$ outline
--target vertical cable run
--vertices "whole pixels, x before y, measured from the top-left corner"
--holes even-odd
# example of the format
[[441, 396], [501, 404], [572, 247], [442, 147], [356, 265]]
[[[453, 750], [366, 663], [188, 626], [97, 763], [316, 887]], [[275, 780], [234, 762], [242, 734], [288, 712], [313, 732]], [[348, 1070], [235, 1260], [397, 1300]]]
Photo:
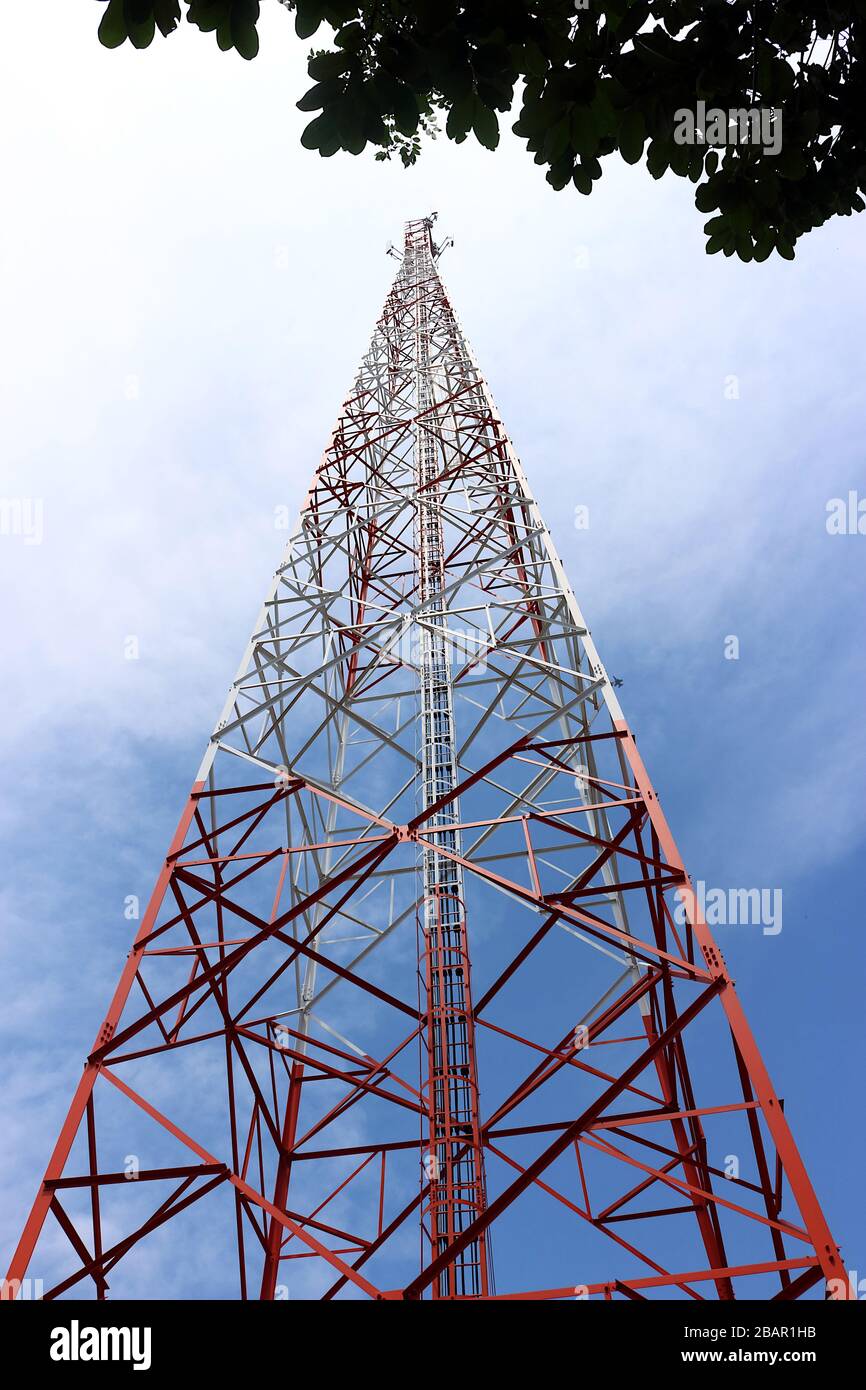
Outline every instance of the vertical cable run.
[[[420, 858], [428, 1067], [429, 1148], [425, 1156], [425, 1175], [429, 1183], [427, 1210], [433, 1257], [438, 1256], [485, 1208], [484, 1171], [478, 1117], [478, 1091], [462, 866], [436, 851], [435, 846], [460, 855], [459, 804], [453, 799], [427, 816]], [[441, 290], [432, 257], [429, 220], [407, 224], [403, 272], [407, 298], [415, 303], [415, 424], [416, 554], [420, 624], [418, 646], [420, 799], [423, 810], [437, 805], [457, 784], [447, 600], [444, 595], [444, 540], [438, 476], [441, 471], [431, 359], [431, 311]], [[486, 1241], [484, 1235], [464, 1248], [439, 1274], [431, 1289], [433, 1298], [480, 1297], [488, 1292]]]

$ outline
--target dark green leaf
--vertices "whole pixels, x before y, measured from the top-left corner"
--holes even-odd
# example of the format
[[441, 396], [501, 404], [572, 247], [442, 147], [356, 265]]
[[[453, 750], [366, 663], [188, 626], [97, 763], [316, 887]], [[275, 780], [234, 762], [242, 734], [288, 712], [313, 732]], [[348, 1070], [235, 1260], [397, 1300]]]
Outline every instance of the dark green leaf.
[[406, 84], [396, 82], [391, 107], [398, 130], [405, 136], [411, 136], [417, 130], [420, 114], [417, 96]]
[[695, 204], [699, 211], [707, 213], [714, 211], [718, 204], [718, 194], [714, 183], [708, 182], [698, 186], [695, 195]]
[[133, 46], [138, 49], [144, 49], [149, 46], [155, 36], [155, 21], [153, 13], [149, 11], [143, 19], [134, 19], [128, 12], [127, 17], [127, 24], [130, 40]]
[[324, 0], [322, 7], [325, 20], [335, 29], [357, 17], [361, 4], [361, 0]]
[[98, 30], [98, 38], [103, 45], [108, 48], [114, 48], [119, 46], [129, 37], [124, 13], [123, 0], [109, 0], [109, 4], [102, 17]]
[[685, 177], [689, 172], [691, 162], [694, 151], [692, 147], [674, 142], [670, 149], [670, 166], [675, 174], [680, 177]]
[[[305, 127], [301, 137], [301, 143], [306, 149], [313, 150], [319, 149], [326, 140], [330, 140], [337, 134], [336, 127], [336, 119], [333, 109], [324, 112]], [[335, 149], [340, 147], [336, 144]]]
[[619, 149], [624, 160], [630, 164], [635, 164], [641, 161], [646, 133], [643, 115], [639, 110], [633, 108], [625, 114], [619, 128]]
[[365, 40], [364, 29], [360, 23], [354, 22], [340, 29], [335, 40], [338, 47], [348, 52], [357, 52], [363, 47]]
[[475, 101], [472, 95], [454, 103], [448, 115], [446, 126], [446, 136], [458, 143], [462, 143], [467, 137], [473, 123]]
[[163, 36], [168, 36], [177, 26], [181, 17], [181, 13], [179, 0], [154, 0], [154, 14], [156, 22]]
[[522, 70], [527, 76], [543, 76], [548, 67], [548, 61], [538, 44], [531, 41], [523, 45], [521, 56]]
[[552, 165], [547, 175], [547, 180], [557, 191], [562, 189], [573, 178], [574, 168], [573, 156], [569, 153]]
[[334, 109], [337, 121], [337, 127], [343, 149], [355, 155], [362, 153], [367, 142], [366, 125], [368, 110], [360, 84], [351, 83], [343, 97]]
[[570, 139], [570, 123], [568, 115], [564, 117], [548, 129], [543, 146], [545, 158], [552, 164], [562, 157], [569, 147]]
[[657, 179], [661, 178], [669, 166], [665, 145], [661, 141], [652, 140], [647, 151], [647, 167], [653, 178]]
[[296, 33], [302, 40], [311, 37], [318, 29], [323, 20], [323, 5], [317, 0], [298, 0], [295, 22]]
[[478, 99], [475, 99], [472, 125], [476, 137], [481, 144], [491, 150], [495, 150], [498, 145], [500, 136], [498, 120], [495, 112]]
[[303, 112], [310, 112], [322, 109], [343, 94], [344, 82], [336, 77], [319, 83], [312, 88], [296, 103], [297, 109]]
[[310, 77], [316, 81], [322, 81], [344, 74], [351, 65], [351, 60], [348, 54], [330, 51], [317, 54], [309, 59], [307, 71]]
[[238, 17], [234, 12], [232, 16], [231, 30], [234, 46], [241, 57], [248, 61], [255, 58], [259, 50], [259, 37], [255, 24], [245, 18]]
[[750, 262], [753, 258], [753, 245], [751, 237], [747, 232], [741, 232], [737, 235], [736, 242], [736, 252], [740, 259], [745, 262]]
[[570, 121], [570, 144], [580, 155], [589, 157], [594, 156], [598, 148], [599, 139], [594, 108], [583, 106], [575, 106], [571, 112]]
[[755, 244], [753, 255], [753, 259], [757, 262], [762, 262], [767, 259], [772, 251], [774, 242], [772, 232], [767, 228], [762, 228], [758, 233]]
[[212, 32], [218, 29], [223, 22], [229, 15], [229, 0], [192, 0], [187, 15], [188, 22], [195, 24], [202, 32]]

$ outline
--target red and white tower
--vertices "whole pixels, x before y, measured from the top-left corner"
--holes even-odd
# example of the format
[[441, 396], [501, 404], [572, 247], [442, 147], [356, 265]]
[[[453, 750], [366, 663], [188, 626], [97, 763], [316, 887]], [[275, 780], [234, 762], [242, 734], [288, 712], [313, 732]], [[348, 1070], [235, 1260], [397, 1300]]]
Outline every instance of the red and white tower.
[[407, 223], [402, 261], [357, 377], [337, 421], [213, 733], [12, 1261], [6, 1297], [27, 1274], [43, 1279], [46, 1297], [74, 1296], [470, 1298], [795, 1298], [818, 1285], [848, 1297], [842, 1261], [634, 740], [514, 451], [443, 288], [430, 218]]

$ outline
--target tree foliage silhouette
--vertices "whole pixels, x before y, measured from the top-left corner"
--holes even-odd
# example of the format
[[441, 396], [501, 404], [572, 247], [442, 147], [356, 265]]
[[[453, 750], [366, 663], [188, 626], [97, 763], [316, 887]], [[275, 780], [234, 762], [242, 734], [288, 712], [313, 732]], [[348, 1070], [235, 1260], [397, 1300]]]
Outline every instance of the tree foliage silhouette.
[[[571, 186], [588, 196], [603, 173], [603, 159], [617, 154], [629, 164], [644, 162], [654, 179], [669, 171], [696, 184], [695, 205], [706, 221], [707, 250], [762, 262], [773, 252], [792, 260], [797, 239], [831, 217], [863, 210], [866, 187], [866, 0], [529, 0], [278, 0], [291, 13], [301, 40], [329, 30], [329, 47], [311, 52], [307, 68], [314, 85], [296, 104], [313, 115], [301, 143], [327, 157], [342, 150], [358, 156], [370, 144], [379, 160], [396, 155], [409, 165], [421, 154], [423, 138], [441, 132], [459, 144], [471, 135], [492, 151], [500, 141], [500, 118], [521, 102], [514, 129], [556, 190]], [[678, 143], [676, 114], [699, 104], [726, 113], [760, 109], [781, 112], [773, 144], [742, 141]], [[181, 0], [108, 0], [98, 31], [104, 45], [147, 47], [157, 33], [169, 36], [181, 20]], [[258, 53], [260, 0], [183, 0], [187, 21], [248, 60]]]

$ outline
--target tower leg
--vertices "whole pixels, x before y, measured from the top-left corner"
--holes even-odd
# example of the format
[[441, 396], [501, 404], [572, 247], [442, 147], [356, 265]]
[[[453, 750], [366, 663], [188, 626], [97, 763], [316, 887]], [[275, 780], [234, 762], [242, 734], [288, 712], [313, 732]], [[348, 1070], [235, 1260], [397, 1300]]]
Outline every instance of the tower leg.
[[[281, 1211], [285, 1211], [288, 1193], [292, 1162], [290, 1155], [295, 1141], [302, 1086], [303, 1063], [295, 1059], [291, 1069], [282, 1136], [282, 1150], [279, 1159], [273, 1197], [273, 1205]], [[261, 1300], [274, 1300], [279, 1274], [280, 1252], [285, 1230], [273, 1216], [268, 1227], [267, 1243], [260, 1296]]]
[[196, 809], [203, 782], [197, 781], [193, 786], [175, 833], [169, 850], [107, 1013], [95, 1040], [91, 1055], [86, 1064], [29, 1216], [12, 1259], [6, 1279], [0, 1286], [0, 1300], [12, 1299], [27, 1270], [54, 1196], [51, 1183], [61, 1177], [83, 1118], [92, 1102], [92, 1092], [102, 1064], [92, 1057], [114, 1034], [139, 968], [142, 946], [155, 924], [173, 869], [173, 858], [180, 851]]
[[724, 982], [720, 997], [736, 1046], [748, 1072], [754, 1092], [775, 1145], [796, 1202], [812, 1241], [825, 1279], [834, 1283], [845, 1278], [841, 1256], [826, 1221], [752, 1033], [722, 957], [698, 908], [697, 900], [667, 821], [662, 811], [633, 736], [626, 722], [621, 720], [616, 726], [622, 737], [622, 745], [636, 784], [644, 800], [667, 863], [683, 873], [684, 888], [680, 890], [686, 904], [686, 912], [711, 974]]

